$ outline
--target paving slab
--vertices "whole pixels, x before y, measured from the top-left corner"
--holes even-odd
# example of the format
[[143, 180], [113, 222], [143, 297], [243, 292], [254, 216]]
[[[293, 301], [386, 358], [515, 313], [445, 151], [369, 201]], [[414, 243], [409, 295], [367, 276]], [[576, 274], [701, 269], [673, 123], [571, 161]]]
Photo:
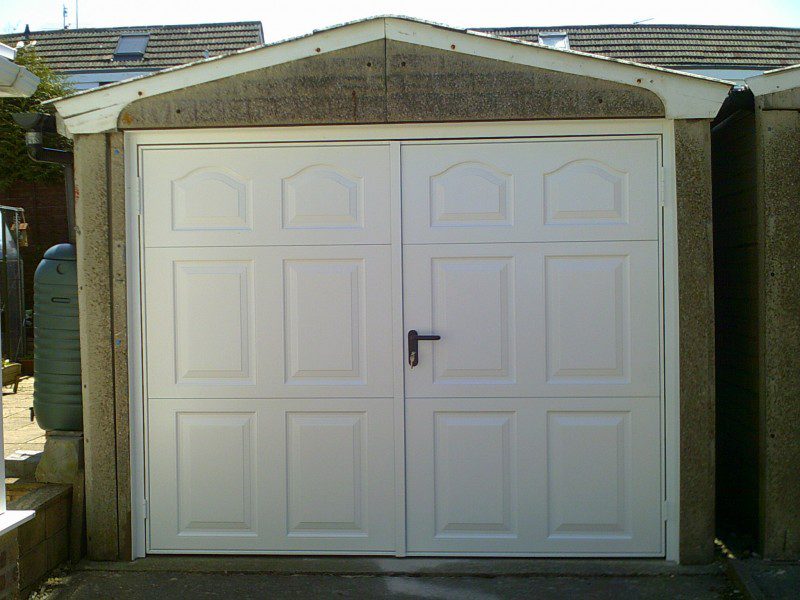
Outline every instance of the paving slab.
[[20, 379], [18, 390], [16, 394], [12, 393], [12, 388], [8, 386], [3, 388], [3, 421], [4, 441], [3, 456], [6, 457], [19, 450], [44, 450], [44, 432], [35, 421], [30, 421], [30, 409], [33, 405], [33, 393], [34, 377], [27, 376]]
[[764, 560], [754, 557], [743, 559], [731, 559], [730, 563], [734, 576], [741, 588], [745, 588], [751, 600], [797, 600], [800, 596], [800, 561], [778, 561]]

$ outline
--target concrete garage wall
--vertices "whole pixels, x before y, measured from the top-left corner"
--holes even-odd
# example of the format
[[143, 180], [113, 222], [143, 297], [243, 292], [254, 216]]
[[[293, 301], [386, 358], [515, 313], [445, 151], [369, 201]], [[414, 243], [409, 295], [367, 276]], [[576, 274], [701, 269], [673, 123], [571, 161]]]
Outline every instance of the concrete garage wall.
[[766, 558], [798, 559], [800, 553], [800, 87], [756, 98], [756, 138], [760, 260], [759, 265], [761, 281], [759, 304], [761, 326], [760, 353], [761, 388], [761, 521], [762, 551]]
[[715, 464], [715, 386], [713, 259], [713, 248], [710, 121], [705, 120], [680, 120], [675, 122], [675, 139], [678, 217], [680, 368], [680, 554], [682, 563], [704, 563], [713, 561]]
[[[658, 97], [650, 91], [626, 85], [393, 42], [376, 41], [359, 46], [135, 101], [121, 112], [118, 129], [209, 127], [240, 127], [297, 124], [320, 124], [663, 117], [665, 108]], [[76, 136], [79, 295], [82, 312], [82, 345], [89, 349], [84, 356], [84, 414], [87, 450], [87, 503], [88, 551], [91, 558], [111, 560], [130, 557], [129, 465], [124, 274], [124, 187], [122, 180], [120, 133]], [[713, 397], [713, 286], [711, 236], [710, 146], [709, 121], [676, 121], [678, 182], [681, 326], [681, 503], [681, 553], [684, 562], [707, 562], [713, 559], [714, 402]]]
[[131, 555], [130, 506], [130, 444], [128, 398], [126, 273], [125, 256], [125, 201], [122, 133], [76, 136], [74, 141], [76, 185], [76, 237], [78, 257], [78, 291], [81, 314], [80, 325], [84, 423], [87, 548], [90, 557], [102, 559], [129, 559]]

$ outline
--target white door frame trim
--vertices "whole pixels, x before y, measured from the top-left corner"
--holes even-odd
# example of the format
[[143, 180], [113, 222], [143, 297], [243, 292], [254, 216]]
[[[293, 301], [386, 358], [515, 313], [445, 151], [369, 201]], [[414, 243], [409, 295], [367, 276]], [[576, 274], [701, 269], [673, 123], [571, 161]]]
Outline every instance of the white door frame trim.
[[[663, 389], [662, 450], [664, 461], [664, 503], [661, 511], [665, 522], [666, 560], [679, 562], [680, 434], [679, 368], [678, 249], [676, 180], [674, 144], [674, 121], [670, 119], [643, 119], [639, 120], [596, 120], [431, 124], [289, 127], [135, 131], [125, 133], [126, 247], [130, 420], [132, 554], [134, 558], [146, 556], [145, 521], [147, 514], [145, 456], [146, 417], [143, 391], [146, 384], [144, 367], [146, 342], [142, 325], [143, 293], [141, 242], [141, 183], [139, 175], [140, 153], [145, 146], [169, 147], [224, 144], [263, 144], [315, 142], [344, 143], [355, 141], [392, 141], [392, 155], [399, 157], [400, 142], [408, 140], [471, 140], [483, 138], [518, 138], [652, 135], [660, 136], [662, 165], [661, 190], [662, 212], [660, 234], [663, 260], [661, 278], [663, 289]], [[399, 173], [392, 171], [392, 182], [398, 184], [392, 193], [392, 244], [400, 249], [401, 231], [396, 223], [400, 218]], [[400, 387], [395, 384], [395, 394], [402, 393], [403, 366], [397, 359], [395, 378], [400, 377]], [[394, 335], [402, 335], [402, 314], [396, 314], [393, 325]], [[402, 440], [395, 448], [396, 457], [405, 458]], [[401, 259], [399, 249], [393, 252], [393, 272]], [[397, 460], [397, 476], [401, 482], [404, 461]], [[397, 556], [405, 555], [405, 544], [398, 541]], [[398, 526], [397, 536], [404, 540], [404, 527]], [[405, 511], [405, 501], [398, 503], [398, 514]], [[397, 425], [402, 426], [402, 414], [396, 414]], [[405, 493], [398, 485], [397, 495]], [[393, 285], [402, 285], [402, 281], [393, 281]], [[403, 296], [393, 292], [394, 299]]]

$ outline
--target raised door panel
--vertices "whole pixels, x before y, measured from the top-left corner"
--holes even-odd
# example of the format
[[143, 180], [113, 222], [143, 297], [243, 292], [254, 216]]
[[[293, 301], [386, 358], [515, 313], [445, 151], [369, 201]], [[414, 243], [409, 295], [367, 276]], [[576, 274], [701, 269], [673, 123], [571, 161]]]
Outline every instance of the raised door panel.
[[535, 387], [537, 396], [653, 396], [659, 394], [660, 384], [658, 246], [656, 242], [596, 242], [568, 244], [540, 244], [540, 259], [543, 263], [542, 286], [542, 304], [537, 307], [543, 324], [542, 334], [535, 338], [536, 354], [544, 361], [538, 366]]
[[515, 291], [514, 257], [473, 257], [433, 258], [431, 262], [432, 278], [432, 331], [446, 333], [446, 344], [432, 343], [433, 382], [459, 382], [463, 383], [484, 382], [513, 383], [515, 376], [516, 330], [515, 323]]
[[261, 502], [264, 486], [263, 438], [259, 433], [262, 417], [255, 406], [241, 403], [221, 409], [208, 401], [191, 400], [166, 403], [154, 403], [149, 410], [149, 492], [150, 510], [148, 543], [151, 551], [254, 550], [266, 544], [264, 515]]
[[402, 156], [403, 165], [404, 243], [514, 242], [657, 239], [659, 150], [658, 139], [652, 138], [573, 140], [492, 141], [475, 143], [427, 144], [404, 144]]
[[462, 161], [430, 177], [430, 222], [432, 227], [460, 227], [495, 226], [508, 227], [513, 224], [514, 181], [512, 175], [498, 169], [492, 164], [480, 161]]
[[545, 267], [547, 342], [547, 381], [553, 383], [564, 382], [587, 383], [625, 383], [630, 381], [630, 258], [628, 254], [602, 255], [545, 256]]
[[364, 518], [366, 508], [365, 487], [367, 458], [366, 454], [366, 417], [364, 413], [287, 413], [287, 454], [288, 510], [287, 535], [294, 537], [326, 536], [331, 537], [368, 536], [367, 527]]
[[175, 313], [175, 380], [177, 384], [255, 385], [254, 353], [255, 343], [252, 325], [254, 318], [254, 264], [252, 260], [175, 260], [173, 266]]
[[661, 512], [662, 482], [659, 403], [658, 397], [602, 398], [550, 399], [537, 405], [536, 453], [543, 458], [534, 465], [533, 477], [541, 483], [536, 488], [536, 501], [539, 513], [534, 544], [544, 552], [583, 555], [591, 554], [612, 555], [636, 554], [657, 556], [663, 553], [663, 524]]
[[389, 242], [390, 167], [388, 145], [307, 145], [234, 146], [173, 148], [151, 148], [143, 150], [142, 169], [143, 177], [142, 200], [144, 224], [144, 242], [147, 247], [313, 245], [336, 244], [385, 244]]
[[251, 180], [240, 175], [236, 171], [221, 167], [201, 167], [188, 172], [182, 177], [173, 180], [171, 192], [171, 227], [173, 231], [212, 231], [217, 230], [238, 231], [252, 231], [253, 193]]
[[359, 246], [303, 247], [288, 246], [267, 248], [150, 248], [146, 258], [147, 383], [149, 398], [386, 397], [393, 393], [391, 330], [391, 282], [390, 248], [385, 246]]
[[330, 259], [297, 259], [284, 261], [285, 319], [285, 356], [287, 384], [364, 384], [366, 375], [366, 328], [365, 259], [334, 260]]
[[270, 490], [266, 510], [268, 517], [267, 532], [276, 549], [288, 552], [361, 552], [394, 553], [396, 522], [394, 415], [393, 398], [362, 399], [339, 398], [333, 403], [327, 399], [301, 399], [269, 401], [270, 419], [264, 432], [268, 437]]
[[255, 501], [259, 466], [255, 454], [255, 413], [199, 413], [176, 413], [178, 513], [178, 535], [200, 535], [221, 534], [254, 535], [256, 531]]
[[541, 267], [534, 245], [516, 244], [412, 245], [404, 247], [404, 315], [406, 330], [415, 329], [421, 334], [432, 332], [442, 337], [439, 341], [419, 341], [418, 365], [413, 368], [406, 364], [406, 395], [410, 397], [487, 397], [531, 395], [534, 374], [532, 367], [542, 361], [533, 352], [541, 352], [534, 340], [543, 317], [536, 314]]
[[534, 482], [529, 476], [532, 444], [530, 410], [523, 401], [516, 399], [484, 399], [477, 406], [473, 399], [408, 399], [406, 415], [408, 548], [410, 553], [499, 553], [530, 552], [533, 529], [531, 506]]
[[630, 512], [631, 494], [630, 413], [605, 411], [567, 412], [548, 412], [548, 531], [549, 538], [582, 537], [591, 536], [619, 538], [631, 536]]
[[514, 413], [464, 412], [436, 412], [434, 416], [434, 434], [433, 458], [434, 464], [435, 532], [436, 538], [449, 538], [517, 537], [516, 429]]

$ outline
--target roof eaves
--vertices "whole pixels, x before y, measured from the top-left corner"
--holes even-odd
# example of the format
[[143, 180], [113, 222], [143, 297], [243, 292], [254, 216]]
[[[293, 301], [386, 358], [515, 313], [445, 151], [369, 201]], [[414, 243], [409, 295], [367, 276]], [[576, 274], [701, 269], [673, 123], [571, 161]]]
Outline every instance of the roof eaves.
[[745, 83], [755, 96], [760, 96], [790, 89], [800, 88], [800, 64], [790, 66], [769, 71], [757, 76], [745, 79]]

